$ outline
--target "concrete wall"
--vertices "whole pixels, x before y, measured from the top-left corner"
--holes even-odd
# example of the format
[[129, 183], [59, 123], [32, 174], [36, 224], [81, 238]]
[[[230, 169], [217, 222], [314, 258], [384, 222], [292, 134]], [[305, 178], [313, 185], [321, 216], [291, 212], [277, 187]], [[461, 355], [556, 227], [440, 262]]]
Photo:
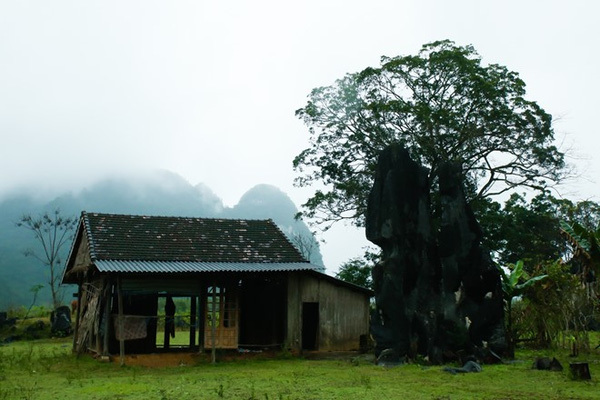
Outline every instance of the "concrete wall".
[[357, 350], [359, 346], [359, 336], [369, 334], [369, 296], [365, 293], [334, 282], [324, 277], [299, 273], [289, 274], [288, 285], [287, 340], [291, 349], [297, 351], [302, 350], [302, 303], [307, 302], [318, 303], [319, 311], [319, 321], [317, 345], [319, 351], [338, 351]]

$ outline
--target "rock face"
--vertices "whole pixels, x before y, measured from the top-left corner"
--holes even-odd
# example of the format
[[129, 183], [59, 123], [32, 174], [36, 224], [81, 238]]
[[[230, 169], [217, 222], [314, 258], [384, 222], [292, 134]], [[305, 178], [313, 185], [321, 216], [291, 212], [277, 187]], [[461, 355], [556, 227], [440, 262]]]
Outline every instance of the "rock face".
[[382, 262], [373, 269], [376, 304], [376, 312], [372, 321], [372, 332], [376, 342], [376, 354], [385, 351], [388, 361], [425, 356], [434, 364], [465, 353], [475, 354], [482, 358], [487, 346], [494, 352], [503, 352], [505, 346], [503, 322], [503, 309], [500, 274], [487, 252], [480, 246], [482, 235], [480, 228], [464, 196], [460, 165], [448, 164], [441, 166], [439, 173], [439, 212], [434, 224], [430, 195], [429, 171], [412, 160], [406, 150], [398, 145], [392, 145], [381, 152], [374, 184], [368, 202], [366, 225], [366, 238], [382, 248]]

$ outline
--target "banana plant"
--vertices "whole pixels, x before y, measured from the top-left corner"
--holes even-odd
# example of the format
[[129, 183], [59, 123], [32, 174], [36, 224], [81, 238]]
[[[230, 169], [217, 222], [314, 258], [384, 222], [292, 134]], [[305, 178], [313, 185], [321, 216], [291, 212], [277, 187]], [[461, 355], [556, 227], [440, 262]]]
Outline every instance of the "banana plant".
[[570, 224], [564, 221], [560, 222], [561, 231], [573, 248], [574, 252], [573, 257], [581, 262], [584, 268], [583, 273], [585, 277], [592, 270], [597, 276], [600, 271], [600, 226], [595, 230], [589, 230], [577, 223]]
[[519, 260], [514, 264], [509, 265], [508, 270], [509, 268], [510, 273], [508, 273], [501, 268], [502, 286], [505, 304], [505, 309], [507, 317], [507, 340], [509, 357], [514, 358], [514, 354], [516, 339], [512, 326], [512, 302], [515, 297], [523, 295], [528, 287], [532, 286], [533, 284], [546, 278], [546, 274], [529, 278], [520, 283], [521, 279], [526, 277], [526, 274], [523, 268], [523, 261]]

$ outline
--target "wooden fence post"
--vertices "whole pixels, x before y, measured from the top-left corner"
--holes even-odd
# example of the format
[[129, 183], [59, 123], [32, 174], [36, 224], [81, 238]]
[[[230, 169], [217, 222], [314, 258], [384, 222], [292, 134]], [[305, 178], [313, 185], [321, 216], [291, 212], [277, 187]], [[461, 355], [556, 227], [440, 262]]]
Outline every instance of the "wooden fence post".
[[118, 306], [118, 321], [119, 333], [120, 341], [119, 339], [120, 355], [120, 365], [123, 366], [125, 362], [124, 357], [125, 353], [124, 342], [124, 326], [123, 305], [122, 292], [121, 279], [120, 275], [117, 279], [117, 284]]

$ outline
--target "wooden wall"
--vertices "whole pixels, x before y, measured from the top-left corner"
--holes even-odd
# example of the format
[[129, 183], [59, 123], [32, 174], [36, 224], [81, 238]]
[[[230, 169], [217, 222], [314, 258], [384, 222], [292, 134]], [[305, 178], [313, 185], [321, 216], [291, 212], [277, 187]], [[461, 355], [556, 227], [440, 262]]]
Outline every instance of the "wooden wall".
[[287, 342], [292, 350], [299, 351], [303, 349], [302, 337], [303, 327], [303, 303], [318, 303], [318, 316], [319, 320], [316, 346], [319, 351], [341, 351], [358, 350], [360, 336], [369, 334], [369, 297], [366, 293], [337, 284], [328, 279], [312, 275], [296, 273], [289, 276], [288, 285]]

